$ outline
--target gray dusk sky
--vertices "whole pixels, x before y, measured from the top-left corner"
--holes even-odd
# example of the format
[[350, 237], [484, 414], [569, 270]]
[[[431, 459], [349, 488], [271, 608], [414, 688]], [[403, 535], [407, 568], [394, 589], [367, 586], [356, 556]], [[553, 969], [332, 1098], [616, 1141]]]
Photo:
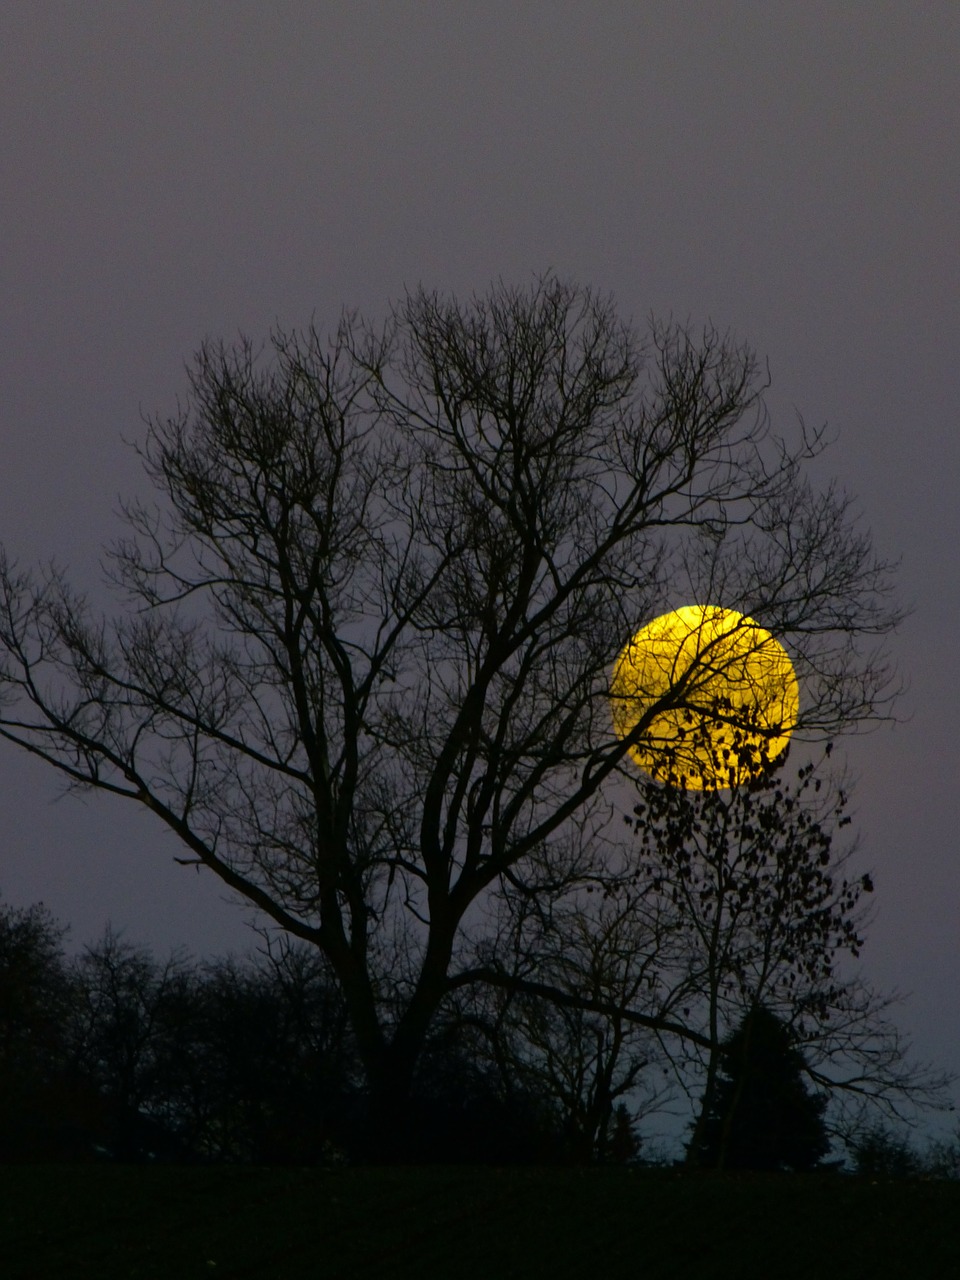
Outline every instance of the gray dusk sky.
[[[205, 0], [33, 0], [0, 9], [0, 300], [0, 541], [26, 564], [56, 558], [96, 592], [100, 546], [119, 532], [117, 497], [148, 490], [132, 448], [142, 412], [170, 411], [185, 388], [184, 365], [203, 337], [265, 336], [271, 325], [334, 324], [344, 303], [379, 319], [391, 300], [416, 283], [465, 296], [499, 278], [518, 284], [547, 269], [614, 294], [621, 312], [641, 320], [650, 312], [728, 328], [770, 361], [773, 423], [828, 422], [837, 435], [818, 472], [855, 492], [881, 554], [902, 559], [901, 599], [914, 610], [892, 644], [910, 687], [900, 706], [903, 723], [848, 743], [863, 867], [875, 871], [877, 913], [862, 960], [870, 979], [913, 994], [899, 1016], [921, 1056], [960, 1070], [957, 639], [960, 632], [960, 10], [957, 0], [713, 0], [514, 0], [483, 3]], [[54, 773], [7, 747], [0, 750], [0, 892], [16, 905], [43, 899], [82, 942], [98, 936], [107, 921], [161, 952], [181, 944], [197, 955], [246, 948], [253, 939], [215, 881], [173, 863], [177, 847], [146, 815], [101, 796], [59, 799]]]

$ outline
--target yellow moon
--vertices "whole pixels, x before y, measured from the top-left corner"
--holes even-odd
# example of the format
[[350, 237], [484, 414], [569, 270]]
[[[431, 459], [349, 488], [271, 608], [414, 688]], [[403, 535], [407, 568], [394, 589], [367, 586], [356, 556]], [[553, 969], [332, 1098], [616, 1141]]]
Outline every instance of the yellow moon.
[[618, 656], [613, 670], [610, 693], [614, 730], [621, 739], [634, 730], [641, 718], [659, 703], [649, 724], [628, 752], [642, 770], [657, 780], [694, 789], [722, 789], [760, 774], [785, 751], [799, 715], [799, 689], [792, 663], [781, 643], [749, 617], [724, 607], [694, 605], [660, 616], [639, 629]]

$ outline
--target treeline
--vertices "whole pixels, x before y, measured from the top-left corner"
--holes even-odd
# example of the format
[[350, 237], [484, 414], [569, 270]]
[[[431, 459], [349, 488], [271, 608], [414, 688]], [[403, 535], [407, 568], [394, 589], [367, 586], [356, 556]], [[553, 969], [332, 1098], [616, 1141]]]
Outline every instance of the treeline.
[[[72, 958], [62, 949], [65, 931], [42, 905], [18, 910], [0, 903], [0, 1160], [214, 1161], [306, 1164], [377, 1157], [378, 1151], [343, 1001], [318, 952], [293, 944], [272, 945], [245, 958], [193, 963], [175, 955], [164, 962], [110, 932]], [[465, 1044], [446, 1029], [433, 1038], [423, 1060], [406, 1132], [410, 1160], [542, 1162], [579, 1158], [583, 1149], [557, 1104], [505, 1086], [492, 1069], [468, 1058]], [[624, 1113], [607, 1155], [618, 1160], [634, 1155], [638, 1145]]]
[[[20, 910], [0, 903], [0, 1161], [218, 1162], [309, 1165], [376, 1160], [384, 1156], [343, 999], [319, 951], [287, 941], [269, 941], [247, 957], [194, 962], [176, 954], [164, 961], [111, 932], [73, 957], [64, 952], [65, 930], [41, 904]], [[547, 1009], [528, 1009], [525, 1021], [496, 1024], [461, 1010], [439, 1020], [422, 1057], [399, 1156], [408, 1161], [527, 1163], [627, 1163], [643, 1156], [636, 1122], [671, 1096], [638, 1069], [615, 1078], [595, 1069], [600, 1058], [589, 1050], [598, 1028], [587, 1021], [565, 1021], [563, 1038], [551, 1027], [551, 1055], [544, 1055]], [[692, 1127], [686, 1162], [703, 1167], [805, 1170], [828, 1167], [832, 1136], [824, 1120], [825, 1099], [804, 1084], [804, 1060], [785, 1023], [759, 1005], [726, 1040], [713, 1099]], [[902, 1135], [873, 1122], [847, 1138], [853, 1170], [874, 1176], [960, 1176], [960, 1143], [938, 1143], [921, 1155]]]

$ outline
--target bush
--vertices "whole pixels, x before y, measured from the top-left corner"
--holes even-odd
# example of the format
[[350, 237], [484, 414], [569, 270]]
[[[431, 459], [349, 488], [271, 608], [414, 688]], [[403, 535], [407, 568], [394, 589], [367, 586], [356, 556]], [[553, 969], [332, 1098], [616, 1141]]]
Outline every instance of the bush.
[[876, 1123], [868, 1128], [861, 1134], [847, 1141], [854, 1174], [866, 1177], [891, 1177], [902, 1178], [916, 1176], [921, 1170], [921, 1160], [907, 1138], [881, 1123]]

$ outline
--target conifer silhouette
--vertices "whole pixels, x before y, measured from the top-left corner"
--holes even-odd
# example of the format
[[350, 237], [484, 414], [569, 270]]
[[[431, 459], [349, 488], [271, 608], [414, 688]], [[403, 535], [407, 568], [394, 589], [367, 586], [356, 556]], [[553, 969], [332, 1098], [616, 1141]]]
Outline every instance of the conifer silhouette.
[[826, 1099], [808, 1091], [803, 1080], [804, 1061], [791, 1030], [771, 1011], [759, 1004], [751, 1009], [723, 1045], [723, 1061], [697, 1150], [691, 1152], [695, 1164], [709, 1168], [804, 1171], [814, 1168], [830, 1148], [823, 1117]]

